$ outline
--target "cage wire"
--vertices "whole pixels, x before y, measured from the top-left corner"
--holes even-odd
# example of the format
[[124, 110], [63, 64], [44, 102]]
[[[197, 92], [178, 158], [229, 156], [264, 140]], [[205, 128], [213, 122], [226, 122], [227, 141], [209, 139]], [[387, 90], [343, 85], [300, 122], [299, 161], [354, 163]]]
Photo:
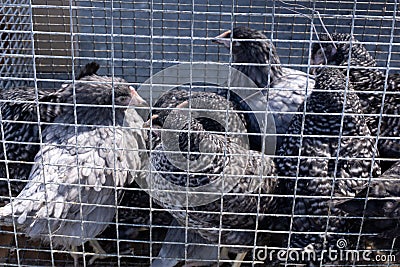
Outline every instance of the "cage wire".
[[[101, 65], [98, 74], [113, 77], [111, 82], [115, 91], [118, 76], [125, 79], [129, 85], [138, 88], [146, 81], [152, 86], [151, 78], [162, 70], [184, 63], [191, 65], [215, 63], [229, 65], [234, 61], [230, 50], [212, 43], [214, 37], [236, 26], [246, 26], [263, 32], [275, 44], [282, 66], [309, 72], [310, 41], [317, 41], [312, 25], [319, 34], [325, 32], [321, 21], [329, 32], [350, 33], [361, 42], [377, 61], [377, 68], [388, 69], [390, 73], [398, 73], [400, 59], [398, 1], [303, 1], [299, 0], [275, 1], [248, 0], [222, 1], [155, 0], [149, 1], [110, 1], [48, 0], [14, 1], [2, 0], [0, 8], [1, 87], [5, 90], [13, 90], [17, 87], [26, 86], [42, 89], [58, 89], [67, 84], [77, 84], [76, 76], [85, 64], [94, 61]], [[208, 258], [196, 259], [203, 263], [216, 263], [225, 266], [234, 259], [234, 255], [223, 256], [220, 250], [224, 245], [219, 237], [217, 242], [206, 242], [202, 239], [189, 240], [187, 233], [199, 229], [187, 223], [173, 223], [168, 209], [139, 194], [147, 195], [149, 191], [134, 184], [121, 188], [116, 185], [114, 192], [123, 190], [128, 202], [110, 205], [113, 210], [117, 210], [117, 216], [107, 229], [91, 239], [99, 241], [107, 256], [93, 262], [89, 261], [93, 255], [103, 256], [87, 242], [78, 249], [80, 266], [149, 266], [158, 256], [161, 248], [166, 244], [173, 244], [173, 251], [183, 251], [173, 260], [191, 263], [191, 245], [197, 244], [196, 248], [215, 247], [218, 251], [212, 250]], [[26, 237], [15, 221], [11, 226], [0, 226], [0, 261], [2, 266], [70, 266], [75, 262], [68, 250], [50, 245], [43, 241]], [[384, 255], [399, 257], [380, 262], [353, 262], [354, 266], [398, 266], [400, 259], [396, 238], [391, 238], [385, 243]], [[207, 91], [209, 85], [193, 80], [195, 73], [189, 72], [186, 77], [190, 82], [180, 87], [195, 92], [197, 87]], [[159, 96], [158, 92], [148, 89], [137, 91], [150, 104], [150, 114]], [[165, 241], [168, 229], [183, 228], [184, 239]], [[253, 252], [249, 252], [241, 266], [270, 266], [266, 263], [255, 260]], [[214, 226], [217, 232], [241, 230], [224, 228], [222, 221], [229, 214], [229, 210], [220, 210], [219, 215], [222, 223]], [[13, 177], [6, 173], [2, 173], [2, 186], [9, 187]], [[142, 221], [129, 219], [139, 211], [148, 219]], [[2, 206], [10, 202], [11, 191], [1, 197]], [[262, 248], [271, 244], [254, 244], [248, 248]], [[42, 123], [42, 132], [46, 124], [40, 117], [32, 123]], [[273, 247], [288, 249], [285, 245], [272, 243]], [[118, 150], [116, 146], [107, 148], [114, 153]], [[47, 141], [42, 139], [37, 142], [42, 146]], [[252, 216], [245, 211], [239, 216]], [[148, 109], [139, 109], [141, 115]], [[352, 235], [363, 237], [361, 232]], [[286, 229], [282, 234], [291, 235]], [[3, 163], [8, 164], [7, 159], [2, 158]], [[194, 209], [184, 208], [189, 213]], [[58, 236], [56, 231], [49, 236]], [[74, 109], [79, 109], [79, 105], [73, 105]], [[80, 206], [91, 205], [83, 202]], [[256, 232], [264, 232], [257, 227]], [[190, 103], [186, 108], [193, 109]], [[211, 213], [204, 209], [203, 214]], [[79, 149], [78, 141], [74, 146]], [[286, 215], [277, 213], [277, 217]]]
[[33, 71], [32, 64], [31, 23], [30, 16], [30, 12], [26, 2], [3, 1], [1, 8], [1, 50], [2, 57], [1, 64], [1, 69], [2, 77], [8, 77], [1, 80], [1, 84], [2, 88], [9, 88], [19, 86], [27, 85], [31, 76]]

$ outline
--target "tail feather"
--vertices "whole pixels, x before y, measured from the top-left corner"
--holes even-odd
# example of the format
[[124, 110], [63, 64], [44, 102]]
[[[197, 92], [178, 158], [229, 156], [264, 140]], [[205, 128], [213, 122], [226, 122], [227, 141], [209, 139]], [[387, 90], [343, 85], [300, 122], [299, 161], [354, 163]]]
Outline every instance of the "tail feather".
[[90, 76], [96, 74], [97, 74], [97, 72], [100, 67], [100, 65], [99, 64], [95, 62], [91, 62], [91, 63], [86, 64], [84, 68], [82, 69], [81, 70], [79, 74], [76, 78], [76, 80], [79, 80], [83, 78], [83, 77]]

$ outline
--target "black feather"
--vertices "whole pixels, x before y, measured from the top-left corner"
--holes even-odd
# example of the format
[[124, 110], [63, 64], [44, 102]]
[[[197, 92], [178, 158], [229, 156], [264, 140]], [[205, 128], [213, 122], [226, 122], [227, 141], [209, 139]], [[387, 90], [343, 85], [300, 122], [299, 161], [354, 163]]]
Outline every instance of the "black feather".
[[97, 72], [100, 67], [100, 65], [99, 64], [95, 62], [92, 62], [85, 65], [85, 66], [80, 72], [76, 78], [76, 80], [79, 80], [83, 78], [84, 77], [93, 75], [97, 74]]

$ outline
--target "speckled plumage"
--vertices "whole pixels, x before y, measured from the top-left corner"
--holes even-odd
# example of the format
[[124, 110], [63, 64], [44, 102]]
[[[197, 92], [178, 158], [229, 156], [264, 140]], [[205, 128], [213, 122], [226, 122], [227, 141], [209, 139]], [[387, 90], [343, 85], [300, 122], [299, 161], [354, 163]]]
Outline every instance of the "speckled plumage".
[[[241, 136], [247, 136], [246, 133], [251, 131], [251, 125], [249, 113], [244, 112], [243, 114], [240, 104], [234, 100], [228, 101], [225, 97], [213, 92], [196, 91], [192, 92], [180, 89], [174, 89], [164, 93], [156, 102], [153, 106], [152, 115], [160, 115], [164, 118], [169, 113], [180, 104], [185, 102], [188, 104], [184, 108], [191, 109], [191, 112], [202, 125], [206, 131], [226, 133], [240, 132]], [[251, 145], [251, 136], [246, 140], [239, 138], [235, 138], [238, 136], [232, 135], [232, 137], [243, 146]], [[163, 126], [163, 121], [158, 123]]]
[[[264, 213], [274, 213], [275, 207], [273, 199], [269, 196], [262, 196], [258, 204], [258, 194], [274, 193], [276, 187], [275, 170], [273, 162], [270, 158], [255, 151], [250, 151], [239, 145], [230, 138], [223, 135], [207, 132], [199, 121], [193, 119], [189, 122], [183, 121], [182, 132], [179, 136], [179, 147], [185, 158], [191, 162], [191, 167], [200, 169], [191, 169], [188, 174], [185, 170], [170, 161], [168, 147], [165, 142], [159, 142], [151, 152], [150, 162], [154, 172], [148, 176], [148, 183], [152, 182], [155, 189], [170, 189], [170, 185], [194, 188], [210, 185], [211, 191], [216, 193], [221, 190], [221, 173], [225, 174], [224, 185], [230, 194], [223, 197], [223, 207], [219, 196], [215, 199], [197, 206], [189, 206], [186, 213], [186, 207], [180, 205], [178, 194], [163, 194], [162, 201], [158, 200], [161, 206], [168, 208], [173, 216], [182, 225], [192, 227], [205, 239], [214, 244], [219, 244], [220, 219], [222, 218], [221, 244], [228, 245], [254, 245], [256, 221], [259, 220], [268, 223], [267, 216], [257, 216], [257, 212]], [[194, 195], [189, 196], [191, 203], [204, 200], [206, 195]], [[207, 157], [200, 152], [208, 148], [212, 148], [214, 156]], [[204, 155], [208, 160], [201, 159], [198, 163], [202, 166], [196, 165], [195, 161]], [[246, 249], [236, 247], [233, 251], [246, 251]], [[220, 211], [234, 213], [221, 215]], [[178, 121], [183, 118], [178, 116], [174, 121]], [[154, 123], [164, 122], [162, 118]], [[240, 230], [242, 229], [253, 230], [248, 232]], [[155, 173], [159, 173], [163, 178], [158, 177]], [[190, 127], [190, 139], [187, 132]], [[261, 180], [257, 179], [262, 176]]]
[[[11, 195], [16, 196], [24, 186], [23, 180], [26, 180], [32, 167], [34, 157], [39, 149], [39, 146], [34, 144], [39, 142], [39, 131], [37, 111], [35, 101], [36, 97], [35, 88], [17, 88], [1, 91], [1, 112], [4, 135], [3, 140], [8, 142], [3, 143], [7, 153], [5, 156], [3, 146], [0, 152], [1, 160], [18, 161], [22, 163], [9, 163], [6, 165], [3, 161], [0, 165], [0, 176], [2, 179], [0, 182], [0, 195], [7, 198], [1, 200], [1, 202], [8, 202], [9, 198], [9, 190], [11, 190]], [[40, 107], [40, 122], [51, 122], [57, 114], [57, 108], [48, 113], [42, 104]], [[47, 96], [51, 93], [51, 90], [37, 90], [38, 100], [41, 102], [46, 101]], [[7, 177], [10, 178], [10, 188], [8, 185]], [[10, 175], [7, 176], [7, 170]]]
[[[139, 169], [141, 165], [140, 153], [136, 149], [144, 148], [144, 137], [141, 129], [143, 121], [134, 109], [126, 109], [127, 105], [140, 105], [144, 103], [133, 88], [125, 84], [124, 79], [91, 75], [69, 85], [65, 85], [57, 91], [57, 105], [62, 109], [51, 125], [47, 126], [42, 132], [43, 143], [34, 160], [35, 164], [30, 174], [28, 183], [22, 191], [11, 203], [0, 209], [0, 219], [9, 223], [14, 214], [15, 221], [27, 236], [50, 242], [55, 246], [67, 249], [78, 246], [102, 232], [113, 219], [118, 192], [115, 188], [131, 182], [134, 177], [129, 175], [127, 168]], [[127, 142], [133, 151], [127, 154], [121, 150], [114, 150], [114, 146], [122, 149]], [[113, 102], [124, 107], [115, 107], [115, 114], [111, 106]], [[125, 131], [121, 128], [123, 124], [133, 128]], [[58, 105], [65, 102], [71, 105]], [[96, 106], [86, 106], [81, 104], [90, 104]], [[130, 166], [126, 165], [129, 158]], [[111, 96], [115, 91], [115, 98]], [[83, 225], [81, 220], [87, 221]], [[106, 206], [96, 206], [100, 204]]]
[[[38, 120], [40, 120], [42, 130], [58, 116], [61, 111], [61, 106], [54, 104], [60, 101], [58, 93], [53, 89], [16, 88], [6, 90], [4, 89], [0, 91], [2, 124], [4, 135], [3, 137], [5, 150], [8, 154], [4, 155], [4, 148], [0, 149], [0, 159], [11, 161], [7, 165], [2, 161], [0, 165], [0, 196], [5, 197], [0, 199], [0, 203], [4, 204], [9, 202], [9, 191], [11, 191], [11, 196], [16, 196], [22, 189], [26, 185], [23, 181], [27, 180], [32, 167], [34, 163], [34, 158], [39, 150], [39, 145], [40, 141]], [[100, 66], [97, 63], [93, 62], [86, 65], [80, 72], [77, 78], [78, 79], [95, 74]], [[9, 188], [7, 177], [11, 179]], [[39, 103], [39, 117], [38, 114], [38, 105]]]
[[[119, 209], [119, 222], [141, 225], [145, 227], [150, 224], [150, 198], [148, 194], [140, 190], [138, 184], [134, 183], [132, 185], [124, 189], [124, 194], [120, 204], [121, 207], [128, 207]], [[200, 99], [205, 100], [209, 103], [215, 100], [216, 109], [219, 108], [225, 113], [225, 107], [232, 111], [233, 107], [233, 103], [226, 101], [223, 97], [211, 92], [191, 92], [179, 89], [174, 89], [165, 93], [157, 100], [152, 109], [152, 115], [157, 115], [166, 116], [172, 109], [186, 101], [195, 101], [195, 99]], [[171, 223], [172, 217], [166, 212], [153, 210], [152, 212], [151, 221], [152, 225], [160, 225], [165, 226]], [[224, 127], [211, 119], [207, 118], [199, 118], [199, 120], [207, 130], [221, 132], [221, 133], [225, 132]], [[161, 136], [159, 132], [155, 131], [151, 131], [153, 143], [149, 144], [151, 139], [148, 139], [147, 149], [154, 149], [160, 140]], [[153, 208], [158, 209], [162, 208], [156, 203], [152, 202], [151, 204]], [[246, 122], [243, 115], [238, 115], [244, 125]], [[132, 210], [133, 207], [138, 207], [141, 209]], [[237, 127], [233, 124], [227, 127]], [[221, 116], [221, 110], [217, 116]], [[160, 125], [154, 125], [154, 129]], [[153, 120], [158, 122], [158, 119]]]
[[[347, 233], [353, 230], [357, 232], [357, 225], [353, 224], [351, 220], [345, 218], [346, 214], [334, 207], [330, 208], [330, 198], [354, 196], [357, 192], [357, 188], [368, 180], [371, 172], [374, 177], [380, 175], [380, 168], [378, 163], [371, 158], [379, 156], [374, 147], [374, 141], [364, 119], [358, 97], [355, 93], [351, 85], [346, 89], [346, 79], [340, 70], [325, 68], [317, 75], [315, 87], [312, 93], [306, 100], [306, 114], [304, 119], [302, 114], [295, 115], [287, 132], [289, 136], [284, 138], [283, 143], [278, 152], [279, 157], [276, 161], [278, 173], [282, 178], [281, 183], [285, 193], [290, 196], [295, 193], [294, 214], [305, 216], [294, 217], [291, 226], [290, 247], [302, 248], [311, 245], [318, 251], [324, 248], [335, 247], [337, 239], [342, 237], [341, 233]], [[293, 197], [285, 198], [288, 215], [292, 213]], [[326, 219], [330, 215], [328, 228]], [[321, 234], [313, 234], [308, 232], [318, 232]], [[303, 112], [302, 105], [298, 111]], [[342, 122], [342, 111], [345, 115]], [[297, 156], [301, 156], [300, 163]], [[305, 215], [311, 215], [316, 217], [309, 217]], [[326, 237], [327, 243], [323, 244]], [[293, 232], [303, 232], [298, 234]]]
[[369, 237], [370, 242], [374, 243], [373, 247], [377, 249], [390, 249], [394, 238], [398, 238], [400, 235], [400, 203], [399, 199], [400, 195], [400, 163], [398, 160], [394, 165], [378, 178], [372, 180], [370, 184], [366, 183], [363, 187], [359, 188], [360, 191], [354, 199], [343, 201], [338, 201], [337, 207], [343, 210], [352, 216], [366, 217], [363, 228], [363, 234], [370, 233], [379, 235], [373, 235]]
[[[345, 67], [342, 72], [347, 76], [347, 68], [350, 56], [350, 63], [349, 78], [355, 89], [358, 93], [364, 113], [373, 116], [366, 116], [367, 123], [373, 135], [377, 135], [378, 130], [379, 115], [381, 112], [383, 92], [385, 88], [386, 76], [385, 72], [376, 68], [376, 61], [359, 41], [347, 34], [335, 33], [331, 35], [333, 42], [317, 43], [313, 45], [312, 52], [312, 64], [325, 64], [336, 65]], [[380, 129], [378, 146], [381, 157], [396, 158], [400, 158], [400, 139], [398, 139], [400, 131], [400, 75], [389, 73], [387, 80], [387, 84], [382, 117]], [[320, 41], [331, 41], [327, 35], [320, 35]]]
[[[222, 135], [228, 132], [240, 131], [241, 134], [246, 134], [246, 129], [249, 125], [249, 118], [248, 114], [242, 113], [234, 113], [240, 107], [234, 98], [227, 102], [226, 95], [222, 96], [216, 93], [202, 90], [198, 91], [189, 91], [181, 89], [173, 89], [161, 95], [153, 105], [152, 114], [160, 116], [159, 118], [153, 120], [153, 130], [150, 134], [151, 138], [148, 142], [148, 149], [154, 149], [161, 141], [161, 132], [154, 129], [160, 129], [163, 124], [166, 117], [173, 109], [184, 102], [191, 103], [191, 107], [192, 115], [201, 115], [201, 113], [196, 113], [195, 109], [210, 109], [207, 113], [209, 117], [197, 117], [197, 119], [202, 125], [203, 129], [213, 132], [221, 132]], [[185, 257], [183, 246], [168, 244], [168, 242], [183, 242], [187, 237], [190, 242], [208, 243], [195, 231], [188, 231], [186, 238], [185, 230], [172, 228], [168, 230], [165, 240], [158, 256], [162, 258], [154, 261], [151, 266], [174, 266], [180, 261], [176, 259]], [[190, 264], [199, 259], [208, 260], [212, 261], [217, 259], [218, 247], [202, 246], [191, 246], [188, 250], [186, 256]], [[164, 225], [171, 222], [170, 217], [163, 213], [153, 211], [153, 223]], [[241, 144], [247, 147], [248, 143], [236, 138], [236, 136], [231, 136]], [[237, 114], [236, 120], [229, 120], [227, 125], [225, 118], [232, 118], [233, 114]], [[156, 203], [152, 203], [153, 207], [159, 208], [160, 206]], [[149, 201], [144, 201], [137, 201], [141, 203]], [[227, 116], [227, 111], [229, 111], [229, 116]], [[141, 216], [143, 219], [147, 216]], [[185, 108], [189, 108], [188, 104]]]
[[[222, 102], [226, 104], [226, 109], [232, 110], [238, 106], [233, 102], [227, 101], [221, 96], [213, 92], [192, 91], [192, 92], [182, 89], [172, 89], [162, 94], [156, 101], [153, 106], [152, 114], [155, 115], [163, 113], [168, 113], [179, 105], [186, 101], [192, 101], [195, 99], [202, 99], [210, 101], [210, 104], [214, 103], [217, 104]], [[223, 127], [214, 121], [206, 118], [199, 118], [204, 127], [208, 130], [217, 131], [224, 131], [224, 127]], [[244, 124], [247, 123], [241, 114], [241, 118]], [[196, 107], [192, 107], [192, 109], [196, 109]], [[185, 107], [189, 109], [189, 106]]]
[[[156, 226], [169, 226], [173, 218], [166, 210], [159, 205], [135, 182], [122, 189], [123, 194], [120, 202], [118, 206], [118, 218], [113, 221], [118, 221], [118, 236], [120, 239], [131, 240], [137, 236], [141, 230]], [[181, 89], [173, 89], [160, 96], [154, 104], [152, 108], [152, 115], [161, 114], [166, 114], [178, 105], [190, 99], [194, 99], [201, 96], [220, 101], [224, 98], [210, 92], [191, 92]], [[154, 149], [161, 137], [160, 133], [156, 131], [150, 131], [148, 134], [154, 138], [147, 138], [147, 149]], [[116, 228], [110, 225], [100, 237], [116, 238]], [[203, 122], [209, 129], [222, 131], [222, 128], [216, 129], [217, 124], [209, 120], [203, 120]], [[150, 140], [154, 141], [152, 144]], [[155, 124], [153, 127], [157, 127]]]
[[[230, 46], [230, 37], [234, 38], [232, 45], [232, 51], [234, 67], [250, 78], [258, 87], [263, 88], [262, 92], [265, 98], [261, 100], [257, 97], [246, 99], [247, 102], [252, 103], [251, 106], [257, 108], [257, 111], [262, 111], [268, 109], [274, 112], [273, 116], [275, 121], [276, 131], [279, 134], [285, 134], [291, 119], [299, 106], [303, 102], [305, 95], [310, 93], [314, 85], [314, 80], [304, 72], [288, 68], [282, 67], [275, 47], [268, 39], [265, 35], [258, 31], [244, 27], [235, 27], [232, 32], [228, 31], [217, 37], [216, 42], [223, 43], [229, 50]], [[237, 81], [234, 75], [232, 82], [233, 85], [240, 85], [242, 81]], [[277, 148], [281, 144], [282, 137], [277, 137]], [[260, 40], [248, 40], [251, 39], [263, 39], [266, 41]], [[246, 63], [241, 66], [240, 63]]]

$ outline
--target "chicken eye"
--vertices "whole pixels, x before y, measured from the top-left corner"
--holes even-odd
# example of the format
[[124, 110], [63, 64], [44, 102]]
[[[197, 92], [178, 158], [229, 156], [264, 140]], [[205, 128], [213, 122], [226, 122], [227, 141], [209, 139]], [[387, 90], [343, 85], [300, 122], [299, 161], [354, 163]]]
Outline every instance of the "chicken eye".
[[116, 103], [119, 104], [128, 104], [130, 100], [131, 99], [127, 96], [120, 96], [116, 98]]
[[239, 46], [242, 44], [238, 41], [233, 41], [232, 44], [232, 46]]

